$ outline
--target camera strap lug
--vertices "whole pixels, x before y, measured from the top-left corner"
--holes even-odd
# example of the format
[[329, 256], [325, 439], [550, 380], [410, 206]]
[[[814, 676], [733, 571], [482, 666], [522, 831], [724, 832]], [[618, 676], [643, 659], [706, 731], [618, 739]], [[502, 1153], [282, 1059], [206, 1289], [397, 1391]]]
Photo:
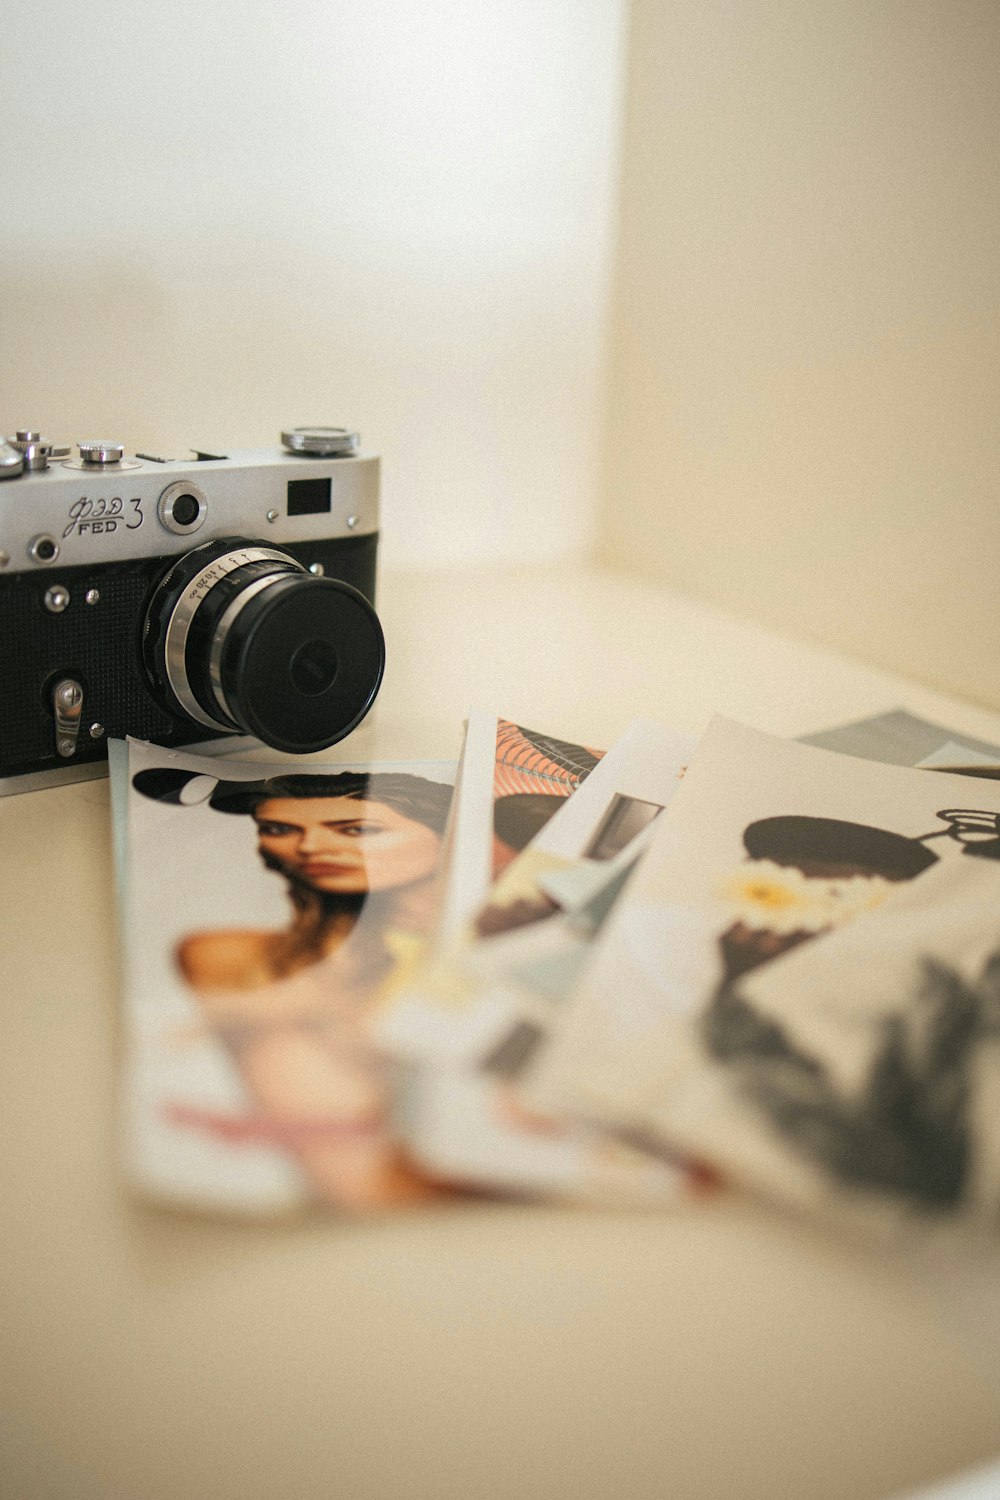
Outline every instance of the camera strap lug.
[[55, 720], [57, 753], [64, 758], [70, 758], [76, 751], [82, 717], [84, 694], [80, 683], [70, 677], [57, 681], [52, 690], [51, 699]]

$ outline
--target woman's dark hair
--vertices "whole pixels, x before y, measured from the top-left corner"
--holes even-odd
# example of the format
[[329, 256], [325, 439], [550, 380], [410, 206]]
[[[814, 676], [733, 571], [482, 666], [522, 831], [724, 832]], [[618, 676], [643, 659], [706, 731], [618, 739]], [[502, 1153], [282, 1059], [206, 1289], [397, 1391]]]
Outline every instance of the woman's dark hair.
[[873, 826], [826, 818], [803, 816], [779, 816], [754, 822], [745, 829], [743, 842], [751, 858], [772, 860], [780, 864], [801, 867], [816, 863], [856, 867], [859, 872], [897, 881], [911, 879], [937, 862], [937, 856], [920, 841]]
[[222, 783], [209, 800], [211, 806], [222, 812], [252, 814], [262, 802], [274, 799], [342, 798], [382, 803], [437, 832], [443, 832], [453, 791], [451, 786], [406, 773], [349, 771], [340, 773], [315, 775], [297, 773], [235, 788], [232, 783]]
[[[453, 792], [452, 786], [407, 773], [346, 771], [334, 773], [311, 774], [297, 772], [257, 781], [219, 781], [206, 799], [215, 810], [232, 814], [252, 814], [261, 802], [274, 798], [300, 799], [337, 797], [381, 802], [437, 832], [443, 832]], [[183, 803], [185, 789], [197, 779], [195, 773], [167, 768], [154, 768], [137, 773], [133, 780], [134, 789], [155, 800], [177, 804]]]
[[497, 798], [494, 805], [494, 831], [499, 839], [513, 849], [521, 851], [566, 801], [566, 795], [530, 792], [509, 794]]

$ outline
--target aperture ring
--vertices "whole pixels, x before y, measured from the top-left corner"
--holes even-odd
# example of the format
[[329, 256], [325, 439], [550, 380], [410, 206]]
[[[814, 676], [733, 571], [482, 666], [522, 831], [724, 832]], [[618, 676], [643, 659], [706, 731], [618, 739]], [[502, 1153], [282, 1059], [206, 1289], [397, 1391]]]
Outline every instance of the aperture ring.
[[303, 571], [302, 566], [287, 554], [268, 548], [240, 548], [216, 558], [205, 566], [186, 587], [174, 607], [164, 633], [164, 668], [169, 687], [187, 715], [213, 731], [233, 732], [242, 728], [231, 716], [216, 718], [209, 716], [195, 697], [189, 685], [186, 666], [186, 650], [189, 631], [199, 608], [213, 587], [235, 570], [253, 562], [272, 561], [291, 566], [297, 571]]

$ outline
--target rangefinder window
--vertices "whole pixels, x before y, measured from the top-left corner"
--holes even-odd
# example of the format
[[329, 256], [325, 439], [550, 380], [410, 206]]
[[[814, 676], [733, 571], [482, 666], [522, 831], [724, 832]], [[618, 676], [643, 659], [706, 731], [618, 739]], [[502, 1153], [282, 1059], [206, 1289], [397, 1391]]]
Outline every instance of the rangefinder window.
[[326, 477], [289, 480], [287, 487], [287, 515], [296, 516], [330, 513], [331, 508], [331, 479]]

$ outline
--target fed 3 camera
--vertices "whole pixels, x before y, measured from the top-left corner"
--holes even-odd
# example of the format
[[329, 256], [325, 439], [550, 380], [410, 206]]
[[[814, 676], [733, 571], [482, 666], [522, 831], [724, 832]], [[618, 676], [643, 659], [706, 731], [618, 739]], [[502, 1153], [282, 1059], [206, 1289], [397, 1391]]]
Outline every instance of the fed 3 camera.
[[281, 434], [281, 448], [215, 453], [179, 460], [143, 453], [128, 456], [118, 442], [81, 442], [75, 455], [24, 429], [0, 446], [0, 653], [0, 793], [102, 774], [108, 737], [137, 736], [168, 746], [188, 745], [222, 736], [247, 735], [285, 753], [322, 751], [349, 733], [369, 711], [381, 683], [385, 658], [384, 637], [373, 605], [378, 531], [379, 460], [359, 452], [357, 435], [340, 428], [293, 428]]

